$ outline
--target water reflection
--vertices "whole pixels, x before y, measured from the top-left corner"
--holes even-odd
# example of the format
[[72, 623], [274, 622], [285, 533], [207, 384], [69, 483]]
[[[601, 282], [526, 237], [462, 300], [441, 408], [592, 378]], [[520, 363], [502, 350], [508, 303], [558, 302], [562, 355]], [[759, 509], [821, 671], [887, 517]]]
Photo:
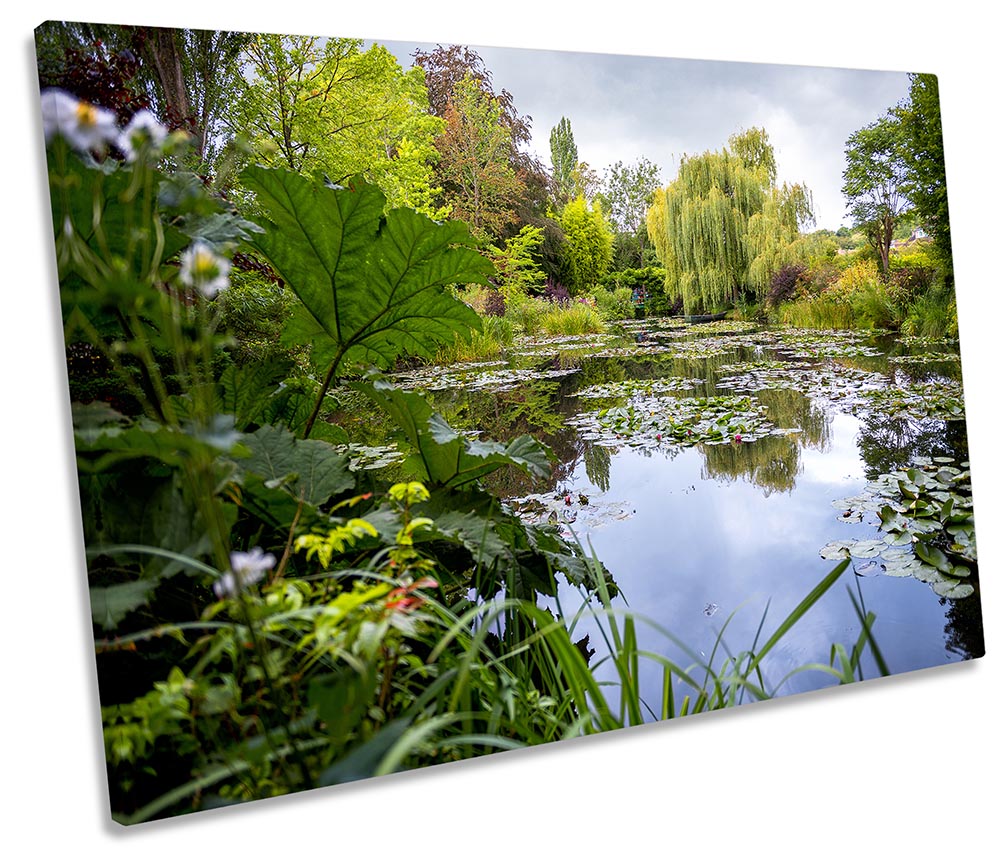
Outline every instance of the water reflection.
[[[892, 417], [863, 411], [856, 417], [834, 381], [855, 382], [849, 373], [813, 384], [808, 395], [798, 388], [758, 388], [751, 392], [767, 409], [769, 422], [796, 433], [717, 445], [628, 448], [585, 441], [566, 420], [597, 405], [577, 394], [589, 386], [675, 377], [701, 381], [694, 389], [672, 394], [693, 397], [733, 394], [733, 389], [717, 385], [736, 362], [784, 362], [805, 373], [831, 363], [877, 374], [893, 385], [960, 376], [959, 362], [899, 362], [889, 357], [911, 357], [948, 349], [947, 345], [903, 343], [892, 337], [869, 341], [863, 336], [831, 336], [812, 357], [790, 354], [788, 344], [805, 347], [820, 334], [806, 333], [783, 337], [780, 332], [722, 340], [721, 336], [692, 336], [700, 345], [685, 356], [650, 352], [610, 357], [568, 349], [543, 357], [519, 356], [513, 366], [576, 370], [557, 378], [527, 382], [504, 392], [468, 392], [458, 387], [433, 393], [434, 404], [451, 423], [503, 442], [529, 432], [552, 447], [556, 460], [550, 480], [541, 486], [515, 470], [494, 473], [490, 486], [501, 495], [515, 497], [532, 493], [565, 491], [630, 511], [612, 516], [581, 512], [575, 533], [592, 547], [611, 572], [632, 609], [681, 637], [701, 658], [710, 655], [722, 624], [732, 615], [725, 642], [736, 652], [751, 646], [766, 608], [772, 630], [832, 567], [818, 553], [824, 544], [847, 536], [831, 501], [862, 492], [867, 480], [908, 465], [916, 456], [968, 458], [965, 422]], [[959, 601], [944, 601], [919, 580], [878, 575], [842, 579], [877, 617], [874, 634], [893, 674], [983, 654], [979, 593]], [[827, 662], [833, 644], [853, 645], [859, 636], [859, 621], [843, 584], [823, 597], [772, 653], [764, 669], [772, 686], [806, 662]], [[683, 653], [650, 627], [640, 630], [639, 645], [691, 665]], [[831, 679], [815, 673], [802, 673], [783, 685], [781, 692], [798, 692], [829, 684]], [[601, 633], [583, 616], [574, 637], [589, 633], [593, 645]], [[642, 678], [659, 689], [659, 669], [648, 664]], [[860, 665], [866, 677], [877, 674], [876, 663], [867, 652]], [[608, 343], [611, 348], [635, 343], [635, 334]], [[660, 344], [684, 340], [673, 334], [653, 338]], [[658, 693], [646, 700], [658, 707]]]

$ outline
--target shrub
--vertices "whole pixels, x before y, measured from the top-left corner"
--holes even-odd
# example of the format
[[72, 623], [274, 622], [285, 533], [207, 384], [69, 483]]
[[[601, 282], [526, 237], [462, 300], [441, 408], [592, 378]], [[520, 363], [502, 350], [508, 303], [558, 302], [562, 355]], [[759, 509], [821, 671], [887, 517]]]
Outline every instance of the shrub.
[[588, 295], [593, 298], [597, 309], [605, 320], [619, 320], [635, 317], [635, 306], [633, 300], [634, 291], [628, 287], [619, 287], [611, 290], [598, 286]]
[[432, 361], [437, 364], [450, 364], [456, 362], [476, 361], [493, 359], [501, 355], [514, 341], [515, 327], [510, 318], [486, 315], [483, 319], [483, 332], [473, 331], [469, 343], [457, 336], [453, 344], [440, 349]]
[[554, 304], [544, 299], [528, 297], [515, 301], [509, 302], [506, 308], [505, 318], [523, 335], [535, 335], [541, 330], [543, 317], [554, 310]]
[[805, 265], [786, 265], [777, 271], [772, 277], [766, 300], [767, 306], [774, 307], [794, 298], [801, 287], [803, 276], [806, 271]]
[[500, 291], [489, 291], [484, 305], [483, 314], [489, 317], [504, 317], [506, 305], [505, 295]]
[[542, 317], [541, 322], [542, 330], [548, 335], [554, 336], [573, 335], [580, 335], [605, 332], [606, 327], [605, 323], [597, 309], [588, 302], [578, 302], [550, 312]]
[[891, 284], [878, 279], [864, 282], [852, 294], [851, 303], [856, 326], [878, 329], [898, 329], [903, 318], [906, 304], [902, 293]]
[[917, 335], [931, 337], [958, 337], [958, 320], [955, 293], [953, 289], [945, 285], [937, 285], [915, 299], [909, 309], [906, 317], [901, 325], [901, 331], [908, 335]]
[[644, 306], [647, 315], [657, 315], [678, 314], [680, 310], [680, 301], [668, 297], [665, 291], [666, 270], [660, 266], [628, 269], [607, 274], [598, 281], [607, 288], [627, 287], [644, 295]]
[[571, 297], [567, 288], [562, 283], [549, 278], [546, 283], [542, 296], [547, 301], [558, 304], [567, 304], [571, 302]]
[[826, 293], [813, 297], [806, 297], [790, 303], [781, 304], [778, 308], [778, 318], [781, 323], [796, 327], [820, 329], [851, 329], [853, 325], [853, 316], [851, 304], [847, 302]]
[[237, 364], [271, 361], [288, 358], [303, 360], [302, 349], [290, 349], [281, 343], [281, 334], [297, 299], [290, 289], [281, 287], [264, 274], [253, 270], [242, 270], [234, 267], [230, 276], [230, 287], [220, 295], [216, 301], [220, 312], [220, 330], [233, 338], [236, 344], [230, 354]]

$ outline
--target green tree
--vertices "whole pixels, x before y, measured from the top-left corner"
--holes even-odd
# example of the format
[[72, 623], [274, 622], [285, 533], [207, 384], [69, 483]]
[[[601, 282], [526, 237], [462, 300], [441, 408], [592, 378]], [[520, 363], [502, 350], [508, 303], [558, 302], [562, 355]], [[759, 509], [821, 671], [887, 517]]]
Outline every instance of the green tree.
[[566, 203], [572, 195], [574, 184], [573, 174], [578, 164], [578, 153], [569, 119], [562, 117], [560, 121], [550, 132], [550, 147], [553, 176], [557, 197], [557, 203], [561, 205]]
[[571, 294], [576, 295], [592, 287], [608, 269], [612, 256], [612, 234], [601, 208], [600, 202], [588, 203], [582, 194], [567, 204], [560, 216], [560, 222], [565, 238], [562, 257], [562, 280]]
[[514, 299], [541, 291], [546, 275], [537, 257], [545, 236], [542, 228], [526, 225], [515, 235], [506, 240], [503, 249], [492, 245], [487, 248], [487, 254], [497, 271], [493, 278], [500, 288], [506, 299]]
[[620, 160], [606, 170], [602, 191], [611, 224], [618, 232], [637, 233], [643, 224], [646, 212], [652, 200], [654, 192], [660, 185], [660, 168], [646, 157], [642, 157], [633, 164], [626, 165]]
[[848, 202], [849, 212], [856, 226], [863, 228], [867, 240], [879, 256], [884, 276], [888, 277], [890, 269], [889, 254], [895, 226], [901, 215], [907, 211], [910, 205], [906, 192], [907, 173], [903, 153], [901, 119], [890, 113], [877, 121], [853, 133], [846, 142], [845, 156], [847, 165], [844, 171], [842, 191]]
[[731, 136], [728, 141], [731, 152], [742, 160], [749, 168], [763, 171], [770, 184], [774, 184], [777, 176], [777, 168], [773, 148], [770, 143], [768, 135], [764, 128], [752, 128], [748, 130]]
[[762, 298], [771, 275], [783, 262], [783, 249], [798, 239], [799, 227], [812, 219], [812, 203], [808, 189], [804, 185], [774, 186], [774, 156], [763, 129], [753, 129], [731, 136], [726, 149], [683, 159], [676, 180], [664, 189], [657, 190], [647, 216], [648, 231], [667, 274], [665, 291], [669, 297], [682, 298], [686, 313], [710, 310], [732, 304], [745, 296]]
[[253, 36], [241, 32], [49, 22], [37, 28], [40, 82], [43, 86], [56, 85], [92, 102], [113, 109], [126, 119], [143, 107], [151, 109], [169, 128], [182, 128], [194, 136], [190, 152], [196, 168], [203, 173], [210, 172], [219, 153], [224, 135], [223, 113], [232, 102], [242, 77], [238, 57]]
[[952, 280], [952, 255], [941, 118], [937, 77], [930, 74], [911, 74], [909, 98], [894, 111], [900, 120], [901, 138], [901, 152], [905, 168], [906, 194], [928, 233], [933, 237], [936, 254], [943, 263], [947, 281]]
[[643, 156], [633, 164], [626, 165], [620, 160], [606, 170], [601, 193], [603, 207], [615, 232], [615, 263], [618, 268], [642, 267], [648, 239], [646, 223], [646, 213], [660, 184], [660, 168]]
[[403, 72], [394, 56], [381, 44], [362, 52], [360, 40], [270, 35], [257, 36], [243, 54], [249, 70], [243, 92], [230, 117], [231, 130], [250, 133], [262, 162], [342, 184], [356, 174], [381, 187], [392, 207], [410, 207], [438, 218], [446, 213], [437, 204], [437, 192], [432, 182], [432, 169], [436, 154], [433, 142], [444, 123], [428, 113], [427, 95], [420, 68]]

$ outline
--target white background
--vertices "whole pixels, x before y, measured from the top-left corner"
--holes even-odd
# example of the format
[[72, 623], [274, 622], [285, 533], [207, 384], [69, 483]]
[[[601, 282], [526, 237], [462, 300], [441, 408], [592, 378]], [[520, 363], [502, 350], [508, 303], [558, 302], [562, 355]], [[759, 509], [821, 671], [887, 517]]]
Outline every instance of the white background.
[[[58, 2], [28, 4], [15, 2], [4, 13], [4, 143], [2, 341], [2, 590], [3, 718], [0, 769], [5, 819], [0, 835], [7, 851], [206, 852], [215, 847], [249, 851], [555, 852], [748, 850], [770, 852], [985, 850], [995, 835], [998, 788], [998, 710], [999, 497], [997, 373], [999, 322], [997, 24], [962, 3], [776, 2], [649, 3], [425, 2], [319, 3], [313, 12], [305, 4]], [[115, 827], [108, 815], [62, 352], [33, 67], [32, 29], [46, 18], [333, 35], [929, 72], [940, 75], [988, 655], [986, 659], [642, 729], [128, 829]]]

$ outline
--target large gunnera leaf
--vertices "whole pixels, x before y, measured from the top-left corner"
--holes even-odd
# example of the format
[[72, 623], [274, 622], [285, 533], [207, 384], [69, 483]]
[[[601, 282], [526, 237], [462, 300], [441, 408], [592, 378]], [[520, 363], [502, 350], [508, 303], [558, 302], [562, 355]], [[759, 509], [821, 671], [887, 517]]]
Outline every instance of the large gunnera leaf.
[[253, 237], [252, 243], [301, 300], [286, 330], [286, 341], [295, 344], [310, 344], [316, 366], [333, 374], [338, 366], [348, 363], [368, 363], [387, 368], [400, 355], [432, 356], [441, 345], [453, 343], [457, 334], [469, 340], [472, 329], [482, 328], [476, 312], [446, 291], [447, 284], [486, 283], [486, 276], [493, 272], [493, 265], [471, 247], [475, 244], [465, 224], [453, 221], [439, 224], [411, 209], [393, 209], [384, 214], [385, 196], [377, 187], [355, 179], [349, 188], [328, 187], [290, 171], [251, 166], [242, 173], [243, 185], [254, 192], [264, 215], [264, 233]]

